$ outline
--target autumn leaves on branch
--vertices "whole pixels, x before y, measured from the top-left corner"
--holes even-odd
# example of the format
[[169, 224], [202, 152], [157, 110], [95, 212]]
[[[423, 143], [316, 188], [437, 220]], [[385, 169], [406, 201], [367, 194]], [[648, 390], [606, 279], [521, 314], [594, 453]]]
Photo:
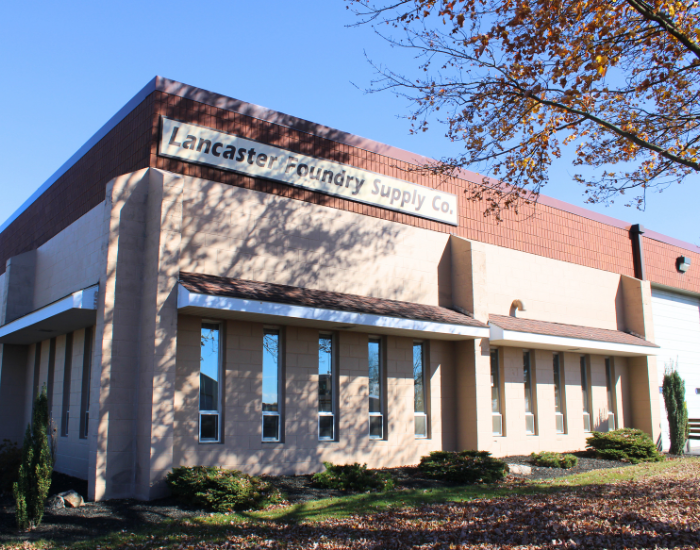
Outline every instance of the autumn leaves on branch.
[[371, 24], [386, 39], [417, 54], [417, 75], [401, 75], [385, 65], [375, 65], [380, 75], [372, 90], [393, 90], [411, 100], [412, 132], [426, 131], [433, 120], [444, 122], [448, 139], [464, 144], [461, 154], [420, 168], [449, 177], [462, 167], [489, 175], [468, 190], [469, 198], [486, 200], [487, 212], [499, 216], [501, 211], [533, 199], [548, 181], [548, 171], [553, 161], [561, 156], [563, 145], [574, 147], [573, 163], [584, 173], [573, 177], [585, 185], [588, 202], [606, 202], [631, 192], [627, 203], [643, 208], [648, 189], [682, 181], [700, 170], [699, 152], [700, 12], [699, 2], [670, 2], [658, 0], [575, 1], [483, 0], [405, 0], [381, 2], [370, 0], [346, 0], [362, 23]]

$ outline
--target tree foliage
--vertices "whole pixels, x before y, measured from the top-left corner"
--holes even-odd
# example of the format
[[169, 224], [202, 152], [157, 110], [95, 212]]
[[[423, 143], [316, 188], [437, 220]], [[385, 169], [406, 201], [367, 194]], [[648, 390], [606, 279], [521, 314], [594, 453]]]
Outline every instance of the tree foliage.
[[31, 426], [27, 427], [22, 449], [22, 460], [19, 469], [18, 480], [13, 485], [13, 491], [16, 503], [16, 518], [19, 529], [26, 530], [38, 526], [42, 521], [45, 503], [51, 483], [51, 477], [53, 469], [53, 462], [49, 445], [49, 423], [48, 402], [45, 386], [35, 401]]
[[662, 390], [669, 424], [670, 450], [670, 454], [681, 455], [684, 453], [684, 448], [687, 437], [688, 414], [685, 398], [685, 383], [673, 365], [669, 368], [667, 368], [663, 379]]
[[633, 192], [627, 203], [643, 209], [648, 189], [682, 181], [700, 170], [698, 141], [700, 137], [700, 103], [698, 99], [700, 68], [699, 2], [647, 0], [345, 0], [363, 23], [371, 24], [393, 44], [415, 51], [420, 64], [418, 75], [402, 75], [382, 65], [374, 65], [381, 74], [372, 91], [391, 89], [411, 99], [412, 132], [426, 131], [434, 116], [447, 125], [446, 138], [464, 144], [463, 153], [420, 168], [442, 175], [454, 175], [459, 168], [478, 169], [489, 175], [467, 192], [470, 198], [487, 200], [487, 214], [533, 199], [548, 181], [548, 169], [567, 144], [575, 148], [573, 163], [588, 174], [573, 177], [585, 185], [588, 202], [612, 202], [617, 195]]

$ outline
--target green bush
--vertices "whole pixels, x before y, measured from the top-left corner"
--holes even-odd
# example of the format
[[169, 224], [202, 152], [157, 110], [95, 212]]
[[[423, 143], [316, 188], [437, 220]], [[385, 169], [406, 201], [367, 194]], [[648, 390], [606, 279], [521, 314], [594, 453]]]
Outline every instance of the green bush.
[[17, 447], [15, 443], [5, 438], [0, 445], [0, 494], [11, 491], [13, 484], [18, 480], [19, 468], [21, 463], [22, 451]]
[[338, 465], [328, 462], [324, 462], [325, 471], [313, 475], [313, 482], [317, 485], [326, 488], [355, 492], [382, 491], [388, 490], [394, 487], [395, 483], [392, 477], [387, 473], [380, 472], [367, 469], [366, 464], [361, 464], [357, 463], [346, 465]]
[[680, 455], [684, 454], [684, 449], [688, 434], [687, 429], [688, 414], [685, 399], [685, 384], [683, 380], [672, 364], [666, 371], [663, 380], [662, 390], [669, 424], [670, 447], [669, 451], [671, 454]]
[[578, 459], [575, 455], [569, 454], [563, 455], [556, 453], [543, 451], [539, 453], [532, 453], [530, 457], [532, 463], [537, 466], [544, 467], [569, 469], [578, 466]]
[[253, 477], [236, 470], [228, 470], [216, 467], [194, 466], [196, 467], [177, 467], [167, 474], [166, 481], [173, 495], [189, 504], [206, 508], [223, 513], [238, 510], [263, 508], [270, 504], [281, 501], [281, 495], [271, 484], [257, 477]]
[[490, 453], [485, 451], [473, 451], [468, 450], [460, 452], [440, 451], [432, 451], [429, 456], [422, 457], [418, 468], [429, 477], [457, 483], [494, 483], [503, 479], [507, 471], [507, 466], [505, 462], [491, 457]]
[[45, 386], [41, 393], [35, 400], [31, 426], [27, 426], [22, 451], [22, 456], [17, 479], [13, 486], [13, 492], [16, 503], [16, 518], [19, 529], [25, 530], [38, 526], [43, 518], [45, 501], [51, 484], [51, 477], [53, 469], [53, 461], [49, 447], [48, 434], [49, 420], [47, 395]]
[[587, 440], [587, 449], [594, 451], [597, 457], [628, 462], [635, 464], [641, 462], [656, 462], [663, 461], [664, 457], [658, 451], [651, 437], [642, 430], [626, 428], [609, 432], [593, 432]]

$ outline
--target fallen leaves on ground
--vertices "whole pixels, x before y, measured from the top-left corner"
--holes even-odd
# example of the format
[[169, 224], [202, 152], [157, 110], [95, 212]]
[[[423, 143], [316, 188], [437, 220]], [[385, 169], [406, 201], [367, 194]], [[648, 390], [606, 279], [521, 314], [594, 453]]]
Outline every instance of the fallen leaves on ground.
[[[200, 534], [186, 534], [172, 547], [182, 549], [259, 549], [340, 549], [477, 548], [481, 549], [540, 548], [672, 548], [695, 549], [700, 546], [700, 464], [696, 462], [671, 468], [662, 474], [647, 479], [562, 489], [556, 492], [485, 499], [392, 510], [344, 519], [328, 519], [320, 522], [287, 524], [280, 522], [248, 521], [234, 524], [219, 542], [209, 542]], [[130, 548], [158, 548], [161, 543], [153, 540], [140, 546], [131, 544]]]

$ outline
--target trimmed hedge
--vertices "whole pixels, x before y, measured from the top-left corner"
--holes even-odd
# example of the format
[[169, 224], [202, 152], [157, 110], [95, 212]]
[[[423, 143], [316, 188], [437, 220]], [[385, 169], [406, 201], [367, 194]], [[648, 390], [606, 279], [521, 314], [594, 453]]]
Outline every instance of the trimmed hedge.
[[167, 474], [166, 480], [172, 494], [188, 504], [207, 508], [215, 511], [224, 513], [236, 510], [259, 509], [282, 500], [280, 493], [269, 483], [257, 477], [253, 477], [236, 470], [228, 470], [216, 467], [194, 466], [196, 467], [177, 467]]
[[575, 455], [569, 454], [562, 455], [558, 453], [544, 451], [539, 453], [531, 453], [530, 458], [531, 462], [537, 466], [544, 467], [569, 469], [578, 466], [578, 459]]
[[325, 471], [313, 475], [313, 482], [317, 485], [321, 487], [351, 492], [384, 491], [391, 489], [395, 486], [394, 480], [389, 474], [367, 469], [366, 464], [355, 463], [347, 465], [338, 465], [328, 462], [324, 462]]
[[595, 452], [597, 457], [607, 459], [629, 462], [635, 464], [642, 462], [659, 462], [664, 460], [664, 456], [660, 454], [650, 436], [639, 429], [625, 428], [609, 432], [592, 432], [591, 436], [587, 438], [587, 449]]
[[433, 451], [427, 456], [421, 458], [419, 468], [423, 473], [432, 478], [457, 483], [471, 484], [478, 483], [494, 483], [504, 479], [507, 472], [507, 467], [506, 463], [498, 459], [491, 457], [490, 452], [465, 450], [460, 452], [440, 451]]

